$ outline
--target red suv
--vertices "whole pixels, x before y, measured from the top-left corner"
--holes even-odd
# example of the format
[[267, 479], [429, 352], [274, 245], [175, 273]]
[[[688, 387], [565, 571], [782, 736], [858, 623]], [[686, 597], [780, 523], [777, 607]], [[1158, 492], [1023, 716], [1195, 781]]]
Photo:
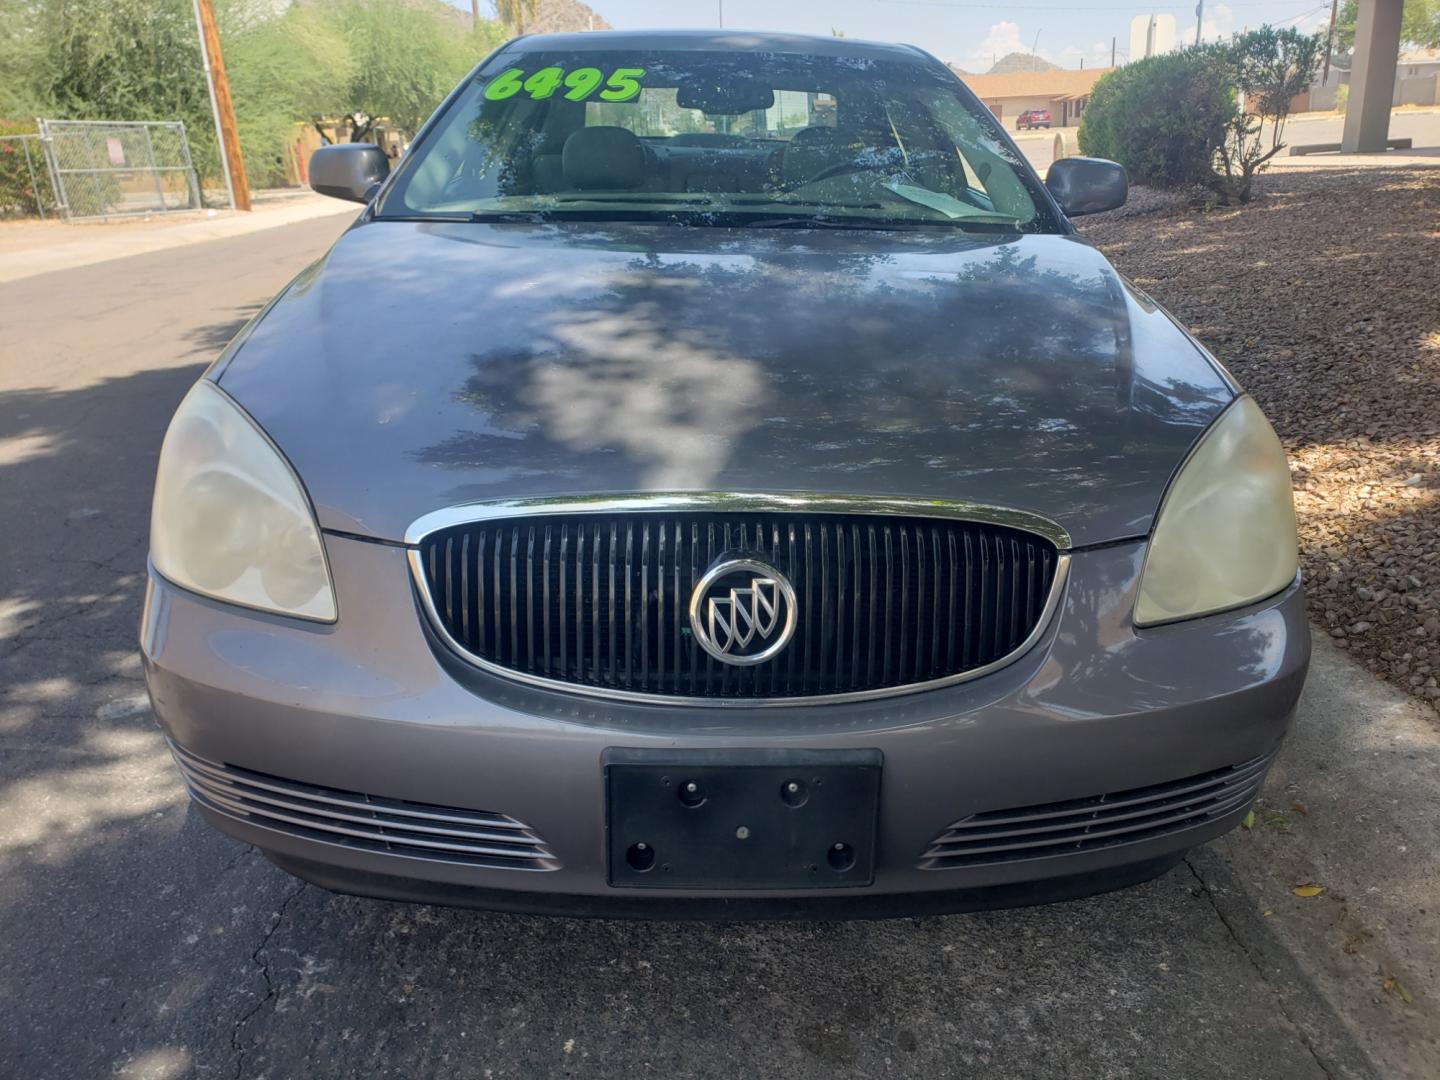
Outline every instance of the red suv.
[[1052, 124], [1052, 117], [1049, 109], [1033, 109], [1022, 112], [1017, 119], [1017, 130], [1027, 130], [1037, 128], [1049, 129]]

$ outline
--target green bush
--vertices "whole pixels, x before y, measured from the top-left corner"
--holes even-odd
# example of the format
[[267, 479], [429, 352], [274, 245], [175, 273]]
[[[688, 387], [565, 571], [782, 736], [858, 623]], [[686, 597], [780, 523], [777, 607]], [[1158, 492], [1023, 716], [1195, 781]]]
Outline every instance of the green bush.
[[1125, 166], [1133, 183], [1165, 188], [1177, 188], [1207, 183], [1212, 174], [1212, 161], [1237, 110], [1234, 86], [1221, 69], [1207, 58], [1189, 50], [1146, 58], [1109, 73], [1098, 81], [1083, 114], [1077, 137], [1082, 154], [1116, 160]]
[[28, 152], [32, 155], [28, 166], [26, 140], [4, 136], [35, 135], [36, 127], [32, 121], [12, 121], [0, 120], [0, 217], [19, 216], [34, 216], [39, 212], [42, 200], [46, 211], [53, 208], [46, 171], [37, 140], [29, 140]]

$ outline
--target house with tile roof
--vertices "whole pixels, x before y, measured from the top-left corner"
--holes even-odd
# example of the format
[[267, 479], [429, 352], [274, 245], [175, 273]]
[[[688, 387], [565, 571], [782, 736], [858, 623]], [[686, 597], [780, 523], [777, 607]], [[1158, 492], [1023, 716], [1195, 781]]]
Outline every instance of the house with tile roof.
[[1043, 108], [1051, 111], [1054, 127], [1076, 126], [1095, 84], [1110, 68], [1091, 68], [1076, 70], [1058, 69], [987, 75], [957, 74], [1008, 128], [1014, 130], [1017, 117], [1024, 111]]

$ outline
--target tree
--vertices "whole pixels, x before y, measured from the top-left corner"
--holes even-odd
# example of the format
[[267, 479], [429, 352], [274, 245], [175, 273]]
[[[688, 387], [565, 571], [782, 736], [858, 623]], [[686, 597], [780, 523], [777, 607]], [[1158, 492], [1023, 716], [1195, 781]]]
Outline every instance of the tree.
[[397, 4], [392, 0], [326, 0], [315, 5], [316, 10], [339, 26], [349, 50], [353, 66], [342, 107], [332, 114], [352, 116], [352, 141], [363, 139], [380, 117], [413, 134], [447, 94], [501, 37], [495, 25], [486, 22], [474, 36], [456, 32], [455, 21], [438, 9], [412, 6], [410, 18], [396, 18]]
[[1255, 176], [1285, 145], [1283, 137], [1292, 99], [1310, 87], [1319, 63], [1322, 46], [1321, 35], [1304, 35], [1294, 28], [1277, 29], [1267, 26], [1235, 36], [1231, 41], [1200, 46], [1190, 52], [1213, 65], [1238, 90], [1244, 107], [1235, 109], [1215, 154], [1216, 168], [1207, 183], [1228, 204], [1249, 202]]
[[286, 146], [294, 140], [296, 121], [311, 123], [315, 117], [339, 115], [354, 75], [354, 63], [349, 44], [335, 23], [313, 4], [295, 5], [277, 18], [270, 0], [226, 0], [221, 10], [221, 30], [247, 175], [254, 187], [284, 183]]
[[[1402, 14], [1401, 41], [1420, 48], [1440, 48], [1440, 0], [1405, 0]], [[1354, 46], [1359, 5], [1357, 0], [1343, 0], [1338, 9], [1335, 30], [1335, 47], [1342, 52], [1351, 51]]]
[[[472, 35], [443, 0], [300, 0], [284, 5], [271, 0], [215, 0], [248, 177], [256, 187], [282, 181], [285, 148], [295, 139], [294, 124], [350, 119], [350, 139], [365, 139], [380, 119], [412, 134], [444, 97], [504, 35], [498, 24], [482, 19]], [[0, 0], [0, 118], [157, 119], [185, 121], [196, 166], [203, 178], [219, 175], [219, 158], [191, 0]]]
[[494, 8], [497, 20], [510, 31], [516, 34], [524, 32], [526, 20], [535, 14], [540, 0], [494, 0]]
[[1145, 58], [1109, 72], [1096, 83], [1082, 116], [1078, 137], [1081, 153], [1120, 161], [1136, 183], [1165, 188], [1182, 188], [1206, 183], [1211, 175], [1215, 152], [1237, 110], [1234, 89], [1222, 70], [1192, 49]]
[[1138, 183], [1164, 187], [1206, 186], [1228, 204], [1250, 201], [1255, 176], [1284, 147], [1283, 136], [1292, 98], [1309, 87], [1320, 59], [1320, 35], [1304, 35], [1292, 28], [1280, 30], [1267, 26], [1232, 38], [1142, 60], [1105, 75], [1097, 83], [1083, 115], [1078, 138], [1083, 153], [1120, 160]]

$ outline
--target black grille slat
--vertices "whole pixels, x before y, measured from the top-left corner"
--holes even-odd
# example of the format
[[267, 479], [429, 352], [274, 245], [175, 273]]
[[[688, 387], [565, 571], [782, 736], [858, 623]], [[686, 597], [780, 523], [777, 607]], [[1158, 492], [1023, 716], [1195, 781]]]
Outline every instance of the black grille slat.
[[543, 647], [543, 671], [547, 676], [552, 674], [551, 597], [550, 577], [552, 562], [552, 545], [551, 526], [547, 523], [544, 527], [544, 537], [542, 567], [542, 614], [541, 627]]
[[535, 529], [532, 524], [527, 531], [526, 562], [526, 608], [527, 612], [526, 657], [526, 669], [533, 672], [535, 668], [535, 600], [534, 577], [535, 541]]
[[911, 624], [908, 614], [908, 607], [911, 594], [910, 583], [911, 573], [908, 530], [903, 524], [898, 527], [898, 542], [900, 571], [898, 580], [899, 590], [899, 620], [896, 637], [898, 638], [898, 657], [896, 681], [916, 681], [906, 677], [907, 655], [911, 636], [907, 631]]
[[569, 677], [568, 660], [569, 651], [568, 614], [569, 608], [567, 584], [568, 556], [569, 539], [568, 535], [569, 523], [563, 523], [560, 528], [557, 601], [558, 615], [558, 677], [565, 679]]
[[524, 533], [526, 524], [522, 522], [505, 531], [505, 558], [506, 564], [504, 569], [507, 604], [509, 611], [509, 631], [511, 638], [512, 664], [518, 668], [524, 664], [524, 646], [527, 630], [526, 622], [530, 609], [523, 590]]
[[585, 678], [585, 619], [584, 615], [586, 586], [585, 559], [586, 529], [582, 523], [577, 529], [574, 575], [574, 604], [573, 615], [575, 623], [575, 639], [574, 650], [576, 663], [575, 674], [576, 681], [583, 682]]
[[[800, 698], [901, 688], [975, 671], [1012, 653], [1030, 636], [1046, 609], [1059, 563], [1057, 549], [1041, 536], [998, 525], [941, 519], [811, 513], [697, 513], [618, 513], [537, 515], [445, 527], [420, 542], [417, 566], [429, 590], [435, 617], [460, 647], [491, 664], [583, 687], [705, 699]], [[775, 565], [790, 581], [797, 597], [796, 636], [773, 660], [745, 667], [719, 663], [697, 645], [687, 615], [694, 584], [722, 556], [749, 556]]]

